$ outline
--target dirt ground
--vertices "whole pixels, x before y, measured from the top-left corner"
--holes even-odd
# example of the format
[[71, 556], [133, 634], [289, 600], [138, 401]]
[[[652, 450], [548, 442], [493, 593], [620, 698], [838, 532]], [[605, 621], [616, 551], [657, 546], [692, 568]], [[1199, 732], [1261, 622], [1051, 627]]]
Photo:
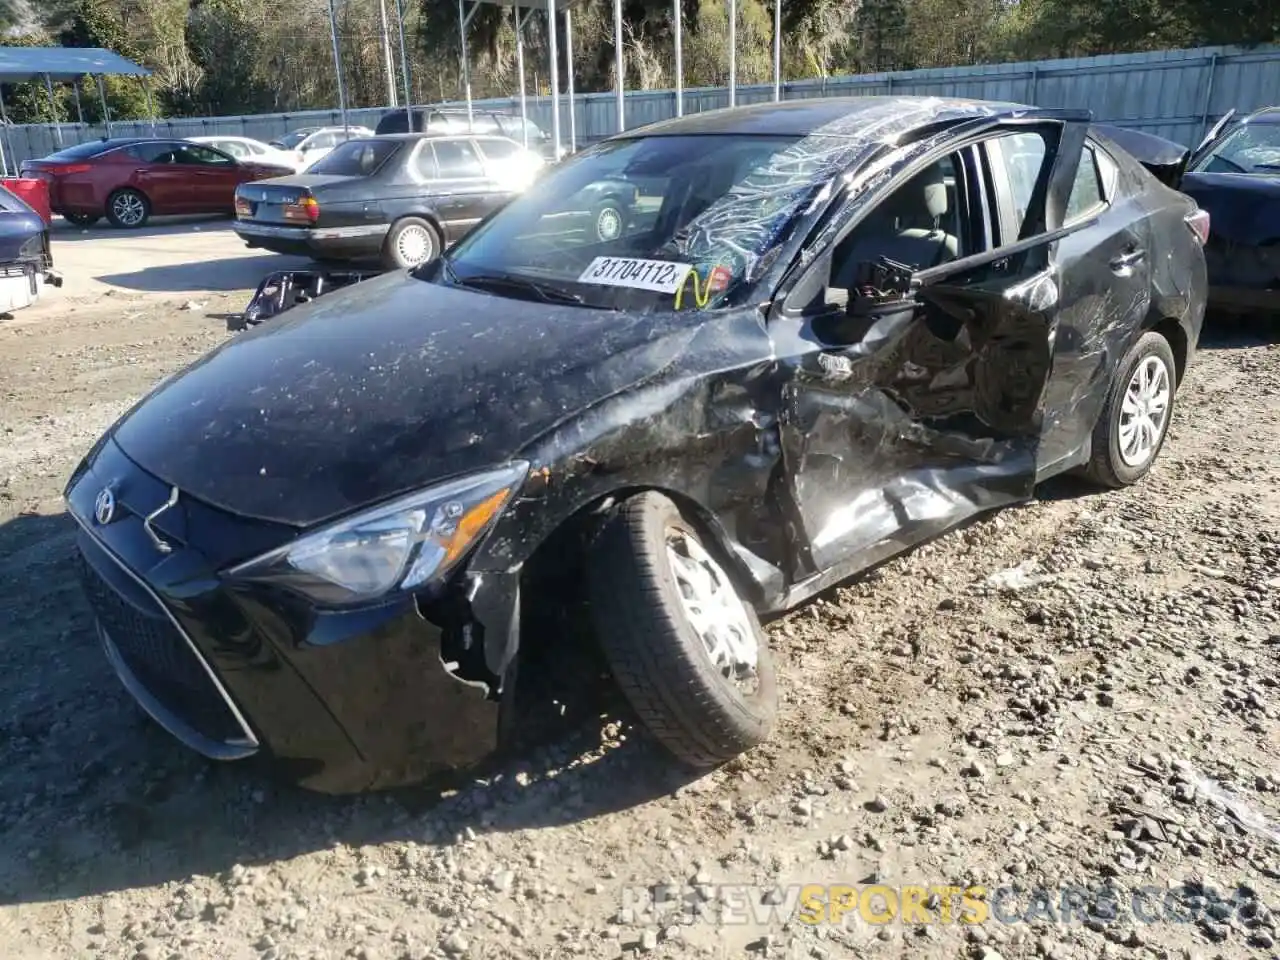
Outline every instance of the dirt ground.
[[[983, 519], [822, 597], [769, 627], [783, 688], [782, 721], [771, 743], [698, 781], [675, 771], [621, 710], [611, 708], [569, 737], [454, 790], [334, 800], [281, 785], [257, 765], [211, 765], [185, 750], [139, 713], [107, 667], [73, 576], [71, 523], [63, 516], [59, 492], [78, 456], [147, 387], [226, 338], [224, 315], [243, 306], [247, 292], [227, 280], [192, 296], [80, 287], [51, 306], [0, 323], [0, 954], [7, 958], [340, 958], [689, 956], [1079, 958], [1276, 957], [1280, 864], [1280, 351], [1253, 332], [1211, 330], [1182, 390], [1171, 437], [1156, 471], [1137, 488], [1105, 495], [1056, 481], [1032, 504]], [[881, 924], [879, 906], [908, 887], [972, 887], [1003, 898], [983, 923], [957, 922], [946, 888]], [[887, 887], [833, 923], [805, 923], [797, 899], [804, 884]]]

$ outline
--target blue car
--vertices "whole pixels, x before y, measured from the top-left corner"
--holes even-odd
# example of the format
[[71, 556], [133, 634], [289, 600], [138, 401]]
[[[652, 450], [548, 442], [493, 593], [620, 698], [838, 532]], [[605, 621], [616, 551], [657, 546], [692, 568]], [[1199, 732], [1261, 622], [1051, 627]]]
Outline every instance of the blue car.
[[61, 286], [62, 278], [53, 269], [48, 225], [36, 211], [12, 191], [0, 185], [0, 312], [8, 312], [32, 305], [38, 301], [46, 285]]

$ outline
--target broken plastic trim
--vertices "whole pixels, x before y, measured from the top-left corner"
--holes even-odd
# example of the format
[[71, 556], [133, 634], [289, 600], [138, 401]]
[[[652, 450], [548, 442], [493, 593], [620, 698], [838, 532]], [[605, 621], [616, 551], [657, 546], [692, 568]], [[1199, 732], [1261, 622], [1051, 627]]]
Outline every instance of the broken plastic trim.
[[349, 270], [301, 270], [272, 272], [261, 281], [243, 313], [227, 318], [227, 329], [233, 331], [247, 329], [303, 303], [309, 302], [334, 290], [378, 276], [382, 271], [353, 269]]

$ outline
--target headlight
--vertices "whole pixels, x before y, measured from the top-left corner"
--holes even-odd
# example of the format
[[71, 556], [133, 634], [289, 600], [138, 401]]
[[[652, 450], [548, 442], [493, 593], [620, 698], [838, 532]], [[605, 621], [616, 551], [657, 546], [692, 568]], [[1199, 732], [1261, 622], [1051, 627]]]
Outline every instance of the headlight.
[[443, 577], [478, 539], [490, 529], [527, 475], [529, 463], [519, 461], [495, 470], [454, 480], [347, 518], [228, 571], [228, 577], [275, 583], [298, 591], [323, 604], [340, 606], [377, 599], [395, 590], [412, 590], [435, 578]]

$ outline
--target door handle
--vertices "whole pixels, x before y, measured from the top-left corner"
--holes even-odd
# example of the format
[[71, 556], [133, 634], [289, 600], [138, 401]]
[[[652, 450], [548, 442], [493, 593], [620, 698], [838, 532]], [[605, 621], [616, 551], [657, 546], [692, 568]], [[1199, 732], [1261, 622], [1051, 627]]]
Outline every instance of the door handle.
[[1126, 271], [1140, 262], [1145, 258], [1145, 250], [1140, 248], [1134, 248], [1112, 259], [1109, 264], [1112, 270], [1116, 272]]

